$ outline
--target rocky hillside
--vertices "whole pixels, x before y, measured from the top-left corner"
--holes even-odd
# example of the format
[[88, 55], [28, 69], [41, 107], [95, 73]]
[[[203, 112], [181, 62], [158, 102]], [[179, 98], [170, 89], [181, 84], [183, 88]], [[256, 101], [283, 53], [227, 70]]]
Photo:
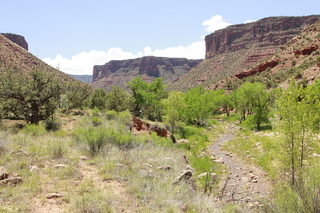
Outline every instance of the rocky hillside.
[[[265, 83], [268, 87], [281, 85], [280, 87], [286, 88], [290, 79], [294, 78], [299, 84], [306, 86], [314, 83], [318, 79], [320, 78], [320, 20], [319, 20], [308, 27], [301, 32], [285, 44], [280, 46], [276, 54], [269, 59], [260, 64], [258, 64], [252, 68], [244, 70], [223, 81], [226, 82], [235, 82], [240, 79], [243, 81], [259, 81]], [[220, 87], [224, 84], [220, 82]]]
[[[24, 38], [20, 36], [12, 34], [0, 34], [0, 72], [4, 72], [9, 69], [13, 70], [20, 73], [24, 73], [29, 71], [38, 70], [50, 72], [55, 73], [57, 77], [67, 80], [73, 80], [73, 78], [66, 74], [62, 72], [55, 69], [27, 51], [28, 45]], [[6, 38], [9, 37], [10, 39]]]
[[117, 60], [111, 61], [103, 65], [98, 65], [94, 66], [93, 71], [93, 82], [92, 84], [93, 88], [103, 88], [107, 91], [111, 90], [112, 86], [118, 85], [127, 91], [126, 83], [135, 77], [139, 75], [146, 81], [151, 81], [156, 78], [159, 77], [163, 78], [164, 82], [167, 84], [171, 83], [187, 72], [192, 68], [199, 64], [203, 60], [190, 60], [183, 58], [173, 58], [157, 57], [149, 56], [136, 59], [124, 60]]
[[2, 35], [8, 39], [22, 47], [26, 50], [28, 51], [28, 44], [23, 36], [9, 33], [1, 33], [1, 35]]
[[320, 16], [312, 15], [313, 16], [293, 17], [273, 17], [265, 18], [255, 22], [246, 24], [234, 25], [218, 31], [206, 36], [206, 59], [197, 66], [184, 75], [177, 81], [170, 85], [170, 90], [184, 90], [198, 85], [202, 85], [206, 86], [211, 85], [220, 80], [228, 77], [240, 72], [248, 67], [254, 66], [258, 62], [269, 58], [275, 54], [278, 47], [285, 44], [291, 39], [304, 29], [317, 21], [320, 17]]

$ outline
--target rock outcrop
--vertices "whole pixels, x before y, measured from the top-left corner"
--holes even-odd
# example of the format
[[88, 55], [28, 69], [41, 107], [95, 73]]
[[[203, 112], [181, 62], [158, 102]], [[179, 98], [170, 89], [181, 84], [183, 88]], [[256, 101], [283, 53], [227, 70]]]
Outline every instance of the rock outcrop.
[[151, 81], [158, 77], [162, 77], [164, 82], [167, 84], [171, 83], [187, 72], [201, 62], [203, 60], [190, 60], [183, 58], [170, 58], [160, 57], [149, 56], [140, 58], [125, 60], [114, 60], [109, 62], [104, 65], [98, 65], [94, 66], [93, 71], [93, 84], [92, 84], [94, 88], [103, 88], [108, 91], [110, 91], [112, 86], [118, 85], [127, 91], [126, 83], [136, 76], [140, 75], [143, 79], [147, 81]]
[[139, 132], [145, 132], [149, 134], [151, 134], [151, 132], [156, 132], [158, 136], [170, 138], [172, 139], [172, 133], [166, 129], [149, 123], [141, 120], [140, 118], [132, 116], [132, 123], [130, 127], [130, 129], [134, 132], [138, 133]]
[[1, 33], [2, 35], [10, 40], [15, 43], [22, 47], [26, 50], [28, 51], [28, 44], [23, 36], [9, 33]]
[[239, 73], [234, 75], [236, 77], [239, 79], [240, 79], [254, 75], [259, 72], [265, 71], [268, 68], [272, 68], [278, 65], [279, 61], [280, 60], [274, 59], [269, 61], [268, 61], [261, 64], [254, 68], [249, 71]]
[[319, 15], [311, 15], [313, 16], [293, 17], [271, 17], [262, 19], [252, 23], [242, 24], [230, 26], [224, 29], [219, 30], [205, 37], [206, 45], [206, 52], [205, 59], [197, 66], [184, 75], [177, 81], [170, 85], [168, 89], [175, 90], [185, 90], [200, 85], [210, 85], [234, 75], [274, 55], [279, 47], [287, 42], [294, 37], [304, 29], [317, 21], [320, 17]]

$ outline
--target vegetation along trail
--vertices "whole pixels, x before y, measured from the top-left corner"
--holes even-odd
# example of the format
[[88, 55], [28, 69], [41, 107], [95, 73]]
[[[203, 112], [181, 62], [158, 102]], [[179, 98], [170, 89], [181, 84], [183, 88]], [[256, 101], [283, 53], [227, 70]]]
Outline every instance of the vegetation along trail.
[[242, 161], [233, 155], [233, 154], [222, 149], [223, 144], [233, 139], [234, 137], [236, 126], [230, 123], [225, 129], [224, 133], [217, 137], [216, 142], [209, 148], [216, 162], [223, 163], [226, 168], [228, 173], [225, 177], [225, 180], [221, 181], [221, 190], [220, 199], [227, 201], [243, 201], [253, 203], [259, 206], [261, 198], [267, 198], [270, 191], [270, 184], [266, 178], [264, 173], [258, 168], [248, 164]]

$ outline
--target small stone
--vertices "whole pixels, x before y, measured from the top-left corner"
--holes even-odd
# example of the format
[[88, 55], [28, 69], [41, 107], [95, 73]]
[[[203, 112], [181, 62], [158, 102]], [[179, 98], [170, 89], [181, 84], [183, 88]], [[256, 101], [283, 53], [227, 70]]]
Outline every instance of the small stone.
[[159, 167], [157, 167], [157, 169], [162, 170], [163, 170], [167, 171], [172, 169], [172, 167], [168, 166], [165, 167], [163, 166]]
[[254, 183], [257, 183], [259, 181], [255, 179], [251, 181]]
[[80, 160], [88, 160], [88, 157], [84, 156], [80, 156]]
[[64, 164], [56, 164], [58, 165], [54, 165], [53, 168], [66, 168], [68, 166]]
[[251, 180], [247, 177], [243, 177], [242, 180], [242, 182], [249, 182]]
[[185, 170], [187, 171], [184, 171], [175, 179], [174, 184], [177, 184], [179, 181], [184, 180], [189, 180], [192, 176], [192, 172], [189, 170]]
[[46, 199], [50, 199], [63, 197], [63, 195], [62, 194], [54, 193], [50, 193], [46, 195]]
[[35, 172], [39, 170], [40, 169], [36, 166], [30, 166], [29, 169], [31, 172]]
[[146, 163], [145, 163], [142, 165], [152, 168], [153, 166], [153, 165]]
[[0, 167], [0, 180], [6, 179], [9, 175], [5, 168], [4, 167]]

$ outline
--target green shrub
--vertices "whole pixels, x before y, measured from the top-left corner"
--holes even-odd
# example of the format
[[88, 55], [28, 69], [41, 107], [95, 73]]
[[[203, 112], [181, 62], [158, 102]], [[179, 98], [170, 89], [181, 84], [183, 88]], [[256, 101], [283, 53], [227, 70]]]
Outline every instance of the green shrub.
[[56, 131], [60, 129], [61, 127], [61, 121], [59, 119], [55, 118], [47, 118], [49, 119], [45, 120], [45, 129], [48, 131]]
[[98, 116], [99, 112], [100, 114], [100, 109], [96, 107], [93, 107], [95, 108], [91, 110], [92, 114], [92, 116]]
[[78, 128], [74, 131], [73, 135], [76, 141], [77, 141], [83, 144], [85, 149], [93, 156], [100, 152], [103, 148], [106, 145], [109, 133], [107, 129], [105, 128], [100, 127], [96, 128], [94, 127], [91, 127], [87, 128]]
[[116, 118], [117, 116], [117, 112], [113, 110], [110, 110], [106, 112], [106, 116], [107, 120], [111, 120]]
[[98, 126], [102, 123], [102, 119], [96, 116], [92, 116], [92, 123], [94, 126]]
[[292, 66], [295, 66], [297, 62], [295, 61], [297, 60], [292, 60], [291, 64], [292, 62]]

